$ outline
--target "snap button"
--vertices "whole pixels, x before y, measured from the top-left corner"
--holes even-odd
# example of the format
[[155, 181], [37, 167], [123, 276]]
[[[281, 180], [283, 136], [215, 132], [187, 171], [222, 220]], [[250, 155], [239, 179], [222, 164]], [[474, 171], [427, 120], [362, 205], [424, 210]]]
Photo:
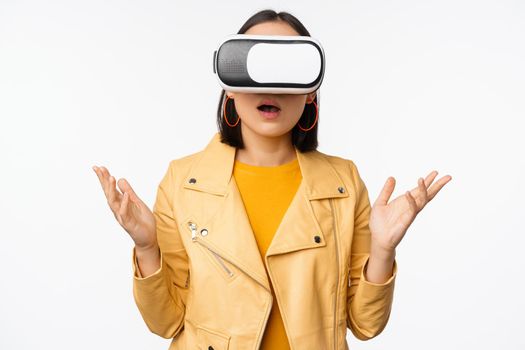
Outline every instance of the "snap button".
[[316, 243], [320, 243], [321, 240], [319, 236], [316, 235], [314, 238]]
[[345, 193], [343, 192], [345, 191], [343, 187], [338, 187], [338, 191], [341, 193]]
[[208, 230], [207, 229], [203, 229], [200, 231], [201, 235], [202, 236], [206, 236], [208, 234]]
[[193, 183], [191, 184], [196, 183], [196, 179], [194, 178], [190, 178], [189, 181], [189, 183]]

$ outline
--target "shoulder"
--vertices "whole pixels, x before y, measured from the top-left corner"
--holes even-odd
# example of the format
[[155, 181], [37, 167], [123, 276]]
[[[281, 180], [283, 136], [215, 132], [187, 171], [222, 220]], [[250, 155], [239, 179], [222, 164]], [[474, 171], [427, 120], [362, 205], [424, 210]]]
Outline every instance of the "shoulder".
[[199, 150], [201, 151], [194, 152], [178, 158], [175, 158], [169, 161], [169, 168], [172, 169], [176, 170], [180, 172], [182, 171], [183, 172], [190, 169], [193, 163], [203, 154], [203, 150]]
[[319, 156], [327, 160], [331, 166], [335, 169], [341, 178], [345, 183], [349, 184], [357, 190], [362, 186], [364, 186], [364, 184], [355, 161], [353, 159], [335, 155], [329, 154], [316, 150], [315, 152], [319, 154]]
[[178, 158], [174, 158], [169, 161], [163, 177], [161, 181], [161, 186], [173, 188], [181, 185], [181, 181], [185, 178], [191, 168], [193, 163], [202, 155], [203, 151], [202, 150], [195, 152], [191, 153]]

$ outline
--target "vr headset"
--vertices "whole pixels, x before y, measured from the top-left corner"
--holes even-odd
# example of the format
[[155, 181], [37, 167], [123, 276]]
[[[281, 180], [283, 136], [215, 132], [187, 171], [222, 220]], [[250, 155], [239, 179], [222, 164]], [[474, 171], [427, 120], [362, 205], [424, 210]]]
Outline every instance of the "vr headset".
[[325, 67], [325, 58], [324, 51], [319, 41], [309, 36], [256, 35], [246, 34], [235, 34], [226, 37], [218, 46], [213, 55], [213, 70], [217, 77], [220, 84], [224, 90], [235, 92], [279, 94], [306, 94], [317, 90], [322, 83]]

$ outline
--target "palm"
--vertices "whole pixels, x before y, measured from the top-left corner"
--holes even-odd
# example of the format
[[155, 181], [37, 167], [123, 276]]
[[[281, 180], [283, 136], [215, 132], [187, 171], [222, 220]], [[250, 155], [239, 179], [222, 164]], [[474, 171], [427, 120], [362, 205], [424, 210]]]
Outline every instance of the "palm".
[[439, 191], [451, 178], [449, 175], [440, 178], [437, 182], [430, 186], [437, 175], [437, 171], [433, 171], [425, 179], [421, 178], [418, 179], [418, 186], [387, 203], [394, 189], [395, 181], [394, 177], [389, 177], [377, 199], [372, 207], [369, 224], [373, 242], [380, 247], [389, 250], [394, 250], [404, 236], [407, 230], [417, 215], [424, 207]]
[[131, 201], [129, 203], [129, 215], [127, 220], [118, 220], [121, 224], [130, 235], [137, 246], [147, 246], [153, 239], [151, 232], [155, 232], [155, 219], [151, 211], [145, 206], [141, 206]]
[[115, 217], [121, 226], [126, 230], [133, 240], [136, 246], [143, 247], [147, 247], [155, 244], [156, 240], [156, 223], [154, 215], [148, 207], [136, 194], [128, 182], [124, 179], [120, 179], [118, 184], [120, 191], [116, 188], [116, 182], [114, 178], [105, 167], [93, 167], [99, 179], [107, 199], [107, 201]]

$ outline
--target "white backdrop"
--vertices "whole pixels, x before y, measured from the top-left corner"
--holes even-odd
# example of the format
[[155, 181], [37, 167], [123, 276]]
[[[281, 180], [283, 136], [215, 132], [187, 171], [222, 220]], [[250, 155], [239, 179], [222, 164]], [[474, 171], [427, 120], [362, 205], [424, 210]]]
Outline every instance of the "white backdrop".
[[145, 202], [153, 204], [156, 188], [170, 160], [201, 150], [216, 130], [215, 120], [220, 89], [212, 70], [212, 53], [223, 36], [235, 33], [250, 15], [265, 8], [292, 12], [323, 45], [327, 56], [326, 76], [320, 91], [319, 151], [355, 160], [374, 201], [388, 175], [398, 179], [393, 197], [416, 185], [417, 179], [434, 169], [454, 177], [416, 219], [396, 252], [399, 269], [391, 318], [384, 332], [369, 342], [358, 341], [348, 330], [347, 338], [352, 349], [524, 349], [525, 341], [521, 334], [525, 323], [524, 247], [524, 160], [523, 121], [525, 114], [525, 2], [508, 0], [372, 1], [323, 2], [317, 1], [194, 1], [0, 1], [0, 267], [0, 349], [167, 349], [170, 341], [149, 333], [132, 299], [131, 240], [111, 214], [91, 165], [105, 165], [117, 178], [126, 177]]

